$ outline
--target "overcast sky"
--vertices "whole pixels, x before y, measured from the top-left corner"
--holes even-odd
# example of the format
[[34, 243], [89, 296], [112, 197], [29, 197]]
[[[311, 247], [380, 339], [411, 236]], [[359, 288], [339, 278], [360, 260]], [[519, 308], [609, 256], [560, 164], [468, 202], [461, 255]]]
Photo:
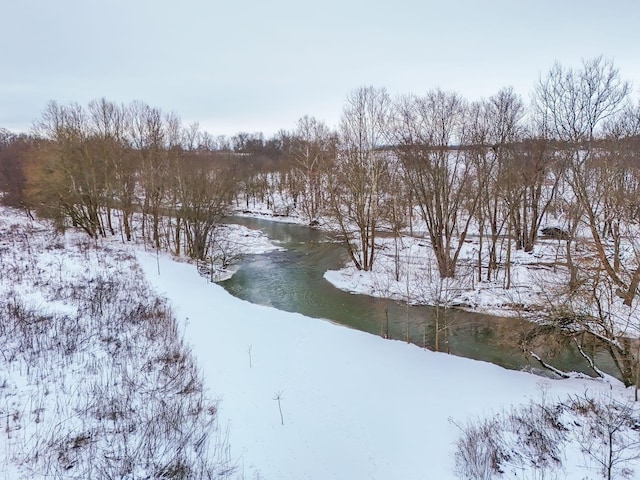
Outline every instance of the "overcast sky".
[[422, 93], [437, 87], [458, 92], [471, 100], [490, 96], [503, 87], [512, 86], [527, 102], [534, 83], [556, 60], [567, 66], [577, 66], [582, 59], [602, 55], [613, 59], [623, 78], [633, 81], [636, 98], [640, 87], [640, 1], [636, 0], [421, 0], [366, 1], [362, 0], [327, 0], [308, 2], [301, 0], [180, 0], [0, 0], [0, 127], [26, 131], [50, 101], [85, 103], [100, 96], [118, 102], [141, 100], [167, 111], [175, 111], [187, 124], [196, 121], [213, 135], [260, 131], [270, 135], [282, 128], [293, 129], [296, 120], [307, 113], [336, 125], [346, 96], [354, 88], [370, 85], [387, 88], [391, 94]]

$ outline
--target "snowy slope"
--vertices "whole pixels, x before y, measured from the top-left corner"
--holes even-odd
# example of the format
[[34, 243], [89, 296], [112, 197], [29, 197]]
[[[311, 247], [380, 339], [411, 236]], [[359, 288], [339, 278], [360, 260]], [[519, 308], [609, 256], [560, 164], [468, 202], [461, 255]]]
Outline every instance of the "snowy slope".
[[[159, 292], [167, 296], [186, 325], [185, 336], [202, 368], [206, 384], [221, 397], [221, 421], [229, 424], [232, 456], [238, 458], [240, 471], [250, 478], [285, 479], [453, 479], [453, 452], [458, 430], [449, 420], [450, 416], [459, 423], [472, 416], [490, 414], [510, 405], [516, 405], [540, 399], [544, 388], [550, 398], [614, 388], [626, 397], [622, 387], [595, 380], [547, 380], [530, 374], [512, 371], [490, 364], [423, 350], [413, 345], [388, 340], [323, 321], [247, 303], [232, 297], [220, 287], [197, 276], [193, 268], [162, 256], [158, 275], [155, 257], [141, 252], [138, 257], [146, 276]], [[284, 426], [279, 413], [276, 396], [280, 396]]]
[[[106, 460], [98, 452], [120, 447], [109, 435], [121, 433], [120, 427], [104, 430], [102, 440], [85, 443], [100, 427], [95, 415], [83, 416], [82, 406], [95, 405], [95, 384], [106, 394], [100, 408], [129, 404], [107, 380], [141, 373], [135, 392], [142, 393], [162, 382], [164, 355], [153, 321], [144, 324], [125, 320], [115, 325], [112, 314], [122, 307], [129, 312], [127, 297], [154, 299], [145, 277], [156, 294], [167, 297], [179, 324], [172, 337], [161, 339], [172, 348], [184, 348], [180, 336], [191, 349], [195, 368], [201, 371], [207, 398], [218, 398], [218, 422], [223, 430], [228, 428], [230, 448], [221, 459], [231, 458], [238, 468], [235, 478], [280, 480], [371, 479], [454, 479], [454, 454], [460, 426], [470, 419], [492, 415], [546, 396], [546, 401], [601, 392], [622, 400], [632, 395], [616, 382], [590, 379], [551, 380], [489, 364], [433, 352], [398, 341], [392, 341], [330, 323], [241, 301], [198, 274], [195, 266], [110, 239], [102, 247], [75, 234], [54, 238], [43, 225], [24, 226], [14, 212], [3, 212], [1, 252], [3, 294], [9, 292], [31, 309], [55, 314], [59, 327], [80, 326], [77, 337], [36, 329], [46, 336], [33, 339], [50, 345], [41, 358], [5, 362], [6, 344], [0, 354], [0, 409], [4, 415], [0, 440], [0, 479], [41, 478], [15, 462], [26, 459], [41, 466], [44, 453], [51, 454], [50, 440], [62, 432], [69, 442], [54, 445], [76, 455], [79, 445], [97, 453], [93, 460]], [[106, 328], [111, 337], [86, 329], [83, 309], [95, 304], [94, 289], [77, 289], [75, 281], [95, 286], [121, 276], [136, 282], [118, 289], [118, 304], [104, 299], [96, 328]], [[562, 455], [567, 469], [557, 472], [557, 478], [601, 478], [589, 466], [576, 441]], [[116, 334], [138, 354], [112, 366], [104, 360], [117, 345]], [[254, 253], [272, 248], [263, 236], [239, 229], [237, 237]], [[78, 468], [95, 469], [90, 456], [83, 456], [67, 474], [78, 479]], [[504, 478], [523, 478], [523, 470], [505, 472]], [[80, 339], [70, 351], [63, 342]], [[150, 361], [159, 368], [150, 371], [145, 367]], [[524, 478], [537, 478], [535, 472], [525, 472]], [[2, 339], [8, 346], [14, 337], [8, 335]], [[11, 311], [5, 294], [3, 309]], [[140, 412], [148, 405], [136, 400]]]

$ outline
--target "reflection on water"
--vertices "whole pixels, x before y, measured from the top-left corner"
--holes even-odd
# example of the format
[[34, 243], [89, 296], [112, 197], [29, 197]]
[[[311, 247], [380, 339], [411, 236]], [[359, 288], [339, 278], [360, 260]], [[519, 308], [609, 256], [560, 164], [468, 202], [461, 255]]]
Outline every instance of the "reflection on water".
[[[424, 306], [409, 306], [401, 302], [348, 293], [335, 288], [323, 278], [324, 271], [341, 268], [347, 258], [341, 246], [329, 241], [328, 233], [302, 226], [244, 217], [233, 217], [228, 221], [261, 230], [273, 241], [287, 249], [260, 255], [248, 255], [242, 260], [240, 268], [231, 279], [220, 284], [235, 296], [257, 304], [266, 305], [289, 312], [298, 312], [311, 317], [323, 318], [367, 332], [392, 338], [406, 340], [433, 350], [436, 346], [436, 315], [438, 319], [438, 350], [469, 358], [491, 362], [512, 369], [539, 369], [539, 364], [519, 347], [519, 340], [533, 325], [521, 319], [504, 318], [454, 309], [447, 310]], [[538, 345], [536, 352], [559, 369], [592, 373], [587, 363], [571, 344], [561, 345]], [[615, 368], [604, 353], [596, 353], [602, 369], [616, 375]]]

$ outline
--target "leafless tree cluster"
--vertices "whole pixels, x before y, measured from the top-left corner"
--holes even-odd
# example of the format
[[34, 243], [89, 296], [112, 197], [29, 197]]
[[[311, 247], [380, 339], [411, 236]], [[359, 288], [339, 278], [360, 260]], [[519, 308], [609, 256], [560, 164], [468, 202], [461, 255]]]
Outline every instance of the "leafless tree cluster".
[[622, 79], [611, 61], [600, 57], [583, 63], [579, 69], [565, 68], [557, 64], [539, 81], [534, 96], [534, 111], [535, 126], [541, 140], [551, 145], [554, 164], [553, 202], [564, 222], [562, 240], [565, 246], [564, 260], [568, 271], [567, 280], [563, 285], [548, 286], [548, 322], [580, 346], [585, 336], [594, 337], [604, 342], [626, 383], [639, 383], [638, 348], [627, 338], [638, 333], [637, 306], [636, 297], [640, 280], [639, 217], [637, 207], [637, 196], [640, 177], [640, 163], [638, 159], [638, 119], [640, 108], [629, 100], [630, 85]]
[[27, 159], [28, 201], [38, 212], [54, 219], [60, 228], [70, 224], [83, 230], [91, 237], [113, 235], [119, 230], [128, 241], [134, 235], [132, 221], [134, 214], [141, 214], [142, 226], [140, 234], [157, 248], [167, 248], [179, 255], [182, 251], [195, 259], [204, 259], [209, 253], [214, 226], [227, 209], [236, 178], [230, 164], [207, 148], [210, 138], [199, 130], [197, 125], [183, 126], [175, 114], [164, 114], [158, 109], [139, 102], [123, 106], [101, 99], [89, 103], [87, 109], [77, 104], [60, 105], [52, 101], [34, 127], [38, 141]]
[[[357, 267], [368, 271], [375, 261], [376, 230], [411, 227], [417, 217], [424, 224], [442, 277], [455, 277], [461, 247], [470, 231], [479, 233], [477, 280], [493, 280], [501, 269], [507, 289], [511, 281], [509, 267], [512, 250], [532, 251], [549, 216], [559, 221], [558, 238], [568, 241], [565, 258], [574, 278], [580, 267], [575, 265], [575, 237], [583, 226], [588, 227], [602, 267], [630, 304], [640, 281], [640, 273], [633, 262], [624, 276], [616, 271], [625, 267], [620, 242], [629, 238], [638, 212], [632, 197], [636, 186], [635, 160], [639, 120], [638, 108], [629, 102], [630, 89], [611, 62], [601, 57], [586, 61], [576, 70], [556, 65], [538, 82], [530, 109], [509, 87], [486, 99], [470, 103], [454, 92], [432, 90], [423, 96], [405, 95], [392, 100], [383, 88], [363, 87], [349, 94], [338, 132], [331, 134], [321, 122], [305, 116], [296, 132], [280, 133], [283, 160], [270, 182], [304, 211], [310, 221], [324, 216], [332, 219], [345, 239], [345, 246]], [[607, 241], [613, 242], [613, 255], [606, 250]], [[281, 181], [291, 171], [290, 182]]]
[[[248, 209], [256, 200], [284, 213], [301, 212], [312, 224], [327, 218], [335, 224], [356, 267], [369, 271], [376, 259], [376, 232], [384, 228], [396, 233], [420, 220], [430, 241], [442, 278], [455, 277], [462, 247], [470, 231], [478, 234], [476, 278], [491, 280], [501, 274], [508, 289], [512, 249], [532, 251], [549, 212], [560, 220], [572, 288], [580, 284], [580, 266], [574, 262], [575, 236], [587, 225], [601, 265], [628, 305], [632, 302], [640, 280], [637, 263], [627, 262], [621, 245], [630, 235], [638, 212], [633, 197], [640, 110], [629, 102], [630, 88], [610, 61], [599, 57], [571, 70], [558, 64], [539, 80], [528, 110], [519, 96], [507, 88], [484, 100], [469, 102], [456, 93], [433, 89], [424, 95], [406, 95], [392, 99], [383, 88], [364, 87], [349, 93], [338, 132], [313, 117], [303, 116], [294, 132], [281, 131], [272, 138], [242, 132], [230, 138], [210, 136], [194, 126], [184, 127], [174, 114], [167, 114], [140, 102], [120, 106], [101, 98], [87, 106], [50, 104], [35, 125], [40, 141], [26, 169], [31, 202], [64, 224], [69, 221], [94, 237], [114, 230], [113, 211], [127, 239], [131, 238], [131, 216], [140, 210], [146, 223], [142, 233], [159, 248], [163, 241], [178, 253], [183, 249], [198, 259], [206, 255], [212, 224], [231, 198]], [[174, 218], [167, 225], [160, 220], [169, 214]], [[615, 250], [612, 255], [606, 248], [610, 240]]]
[[[541, 235], [557, 243], [556, 263], [547, 267], [567, 273], [565, 282], [540, 286], [549, 299], [546, 318], [579, 346], [597, 339], [604, 342], [627, 383], [633, 383], [638, 376], [636, 347], [623, 337], [638, 331], [636, 296], [640, 285], [640, 219], [637, 197], [640, 180], [640, 105], [632, 103], [630, 84], [622, 79], [612, 62], [601, 57], [583, 61], [576, 69], [555, 65], [538, 80], [529, 108], [512, 89], [504, 89], [487, 99], [470, 103], [455, 93], [438, 90], [391, 99], [384, 89], [364, 87], [348, 95], [337, 137], [334, 160], [326, 162], [324, 183], [327, 194], [313, 208], [335, 225], [356, 268], [369, 271], [375, 263], [380, 232], [426, 234], [442, 280], [459, 276], [460, 252], [471, 231], [478, 258], [472, 271], [465, 257], [464, 275], [474, 272], [477, 282], [500, 280], [507, 291], [512, 285], [512, 254], [519, 250], [534, 254]], [[426, 231], [414, 232], [418, 219]]]
[[25, 177], [24, 166], [26, 155], [33, 143], [33, 139], [28, 134], [14, 134], [5, 129], [0, 128], [0, 191], [2, 195], [1, 199], [3, 204], [18, 207], [24, 204]]
[[[26, 184], [27, 203], [55, 219], [59, 225], [76, 225], [92, 237], [120, 232], [126, 240], [135, 235], [131, 218], [141, 215], [141, 236], [157, 247], [208, 260], [220, 255], [211, 251], [216, 223], [230, 203], [247, 210], [261, 202], [278, 214], [299, 213], [311, 223], [334, 227], [355, 267], [368, 272], [377, 263], [381, 233], [395, 237], [396, 281], [402, 280], [399, 256], [403, 234], [426, 237], [441, 280], [473, 275], [471, 282], [495, 282], [511, 290], [514, 251], [534, 253], [542, 235], [555, 242], [557, 254], [552, 271], [566, 273], [566, 282], [542, 287], [552, 306], [546, 318], [576, 339], [588, 335], [607, 340], [627, 379], [636, 375], [634, 346], [625, 346], [620, 338], [637, 329], [636, 298], [640, 285], [640, 207], [636, 198], [640, 181], [640, 105], [631, 101], [631, 89], [611, 61], [599, 56], [570, 69], [557, 63], [538, 80], [529, 106], [510, 87], [472, 103], [455, 93], [436, 89], [421, 95], [390, 96], [384, 88], [363, 87], [349, 93], [337, 132], [309, 115], [302, 118], [293, 132], [280, 131], [269, 140], [259, 133], [214, 138], [192, 126], [184, 127], [176, 116], [139, 102], [120, 106], [101, 98], [87, 106], [50, 104], [36, 124], [37, 139], [18, 139], [4, 131], [0, 137], [0, 178], [8, 198], [20, 198]], [[474, 242], [474, 253], [462, 255], [467, 242]], [[15, 161], [24, 149], [26, 160]]]

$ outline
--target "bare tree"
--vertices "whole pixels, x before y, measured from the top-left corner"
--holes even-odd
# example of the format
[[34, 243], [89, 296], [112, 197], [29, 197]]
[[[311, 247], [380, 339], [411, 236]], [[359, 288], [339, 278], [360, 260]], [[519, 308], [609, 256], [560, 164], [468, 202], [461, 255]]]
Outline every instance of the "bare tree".
[[166, 135], [164, 118], [161, 110], [140, 102], [134, 102], [129, 106], [131, 116], [129, 136], [134, 150], [137, 155], [137, 162], [140, 166], [141, 178], [144, 194], [142, 209], [143, 217], [142, 233], [146, 238], [146, 219], [149, 214], [152, 219], [152, 239], [156, 248], [161, 249], [160, 228], [161, 207], [165, 198], [168, 170], [168, 160], [166, 148]]
[[301, 195], [300, 204], [302, 211], [309, 222], [317, 221], [324, 207], [325, 201], [324, 196], [327, 171], [335, 158], [337, 138], [328, 128], [325, 123], [309, 116], [304, 116], [298, 122], [293, 138], [291, 149], [291, 154], [293, 158], [293, 169], [301, 184], [300, 191]]
[[521, 124], [524, 112], [523, 103], [510, 87], [485, 100], [472, 104], [469, 110], [468, 129], [467, 128], [468, 153], [474, 162], [477, 178], [477, 187], [479, 191], [478, 207], [476, 210], [479, 232], [478, 267], [478, 280], [482, 281], [482, 265], [484, 241], [486, 235], [488, 242], [488, 257], [486, 277], [490, 281], [498, 268], [498, 243], [504, 232], [504, 227], [514, 215], [509, 215], [510, 211], [508, 200], [516, 195], [508, 195], [509, 189], [514, 187], [513, 179], [508, 176], [519, 167], [515, 165], [515, 145], [522, 140], [523, 128]]
[[27, 207], [25, 170], [30, 151], [35, 145], [34, 139], [30, 135], [24, 134], [14, 134], [4, 128], [0, 128], [0, 190], [4, 192], [0, 201], [6, 205], [18, 206]]
[[186, 243], [186, 252], [190, 257], [200, 260], [205, 259], [210, 253], [215, 227], [227, 210], [227, 206], [230, 202], [234, 178], [231, 170], [213, 160], [210, 156], [203, 153], [185, 152], [176, 166], [175, 172], [177, 180], [177, 197], [178, 201], [177, 214], [183, 224]]
[[596, 140], [605, 122], [611, 119], [622, 110], [630, 91], [630, 84], [622, 80], [612, 61], [599, 57], [592, 60], [584, 61], [580, 70], [567, 69], [558, 64], [554, 65], [545, 78], [540, 79], [535, 91], [534, 100], [540, 125], [553, 136], [565, 144], [566, 180], [571, 187], [577, 201], [585, 215], [585, 221], [591, 234], [595, 250], [601, 265], [610, 279], [618, 288], [619, 295], [624, 299], [624, 303], [630, 306], [636, 294], [637, 286], [636, 277], [640, 282], [640, 264], [636, 267], [630, 276], [621, 275], [608, 253], [602, 234], [602, 222], [606, 220], [606, 212], [591, 175], [591, 167], [598, 154]]
[[371, 87], [362, 87], [349, 95], [342, 115], [340, 133], [340, 142], [335, 166], [330, 177], [330, 214], [336, 222], [348, 252], [357, 269], [369, 271], [374, 264], [376, 249], [376, 231], [380, 220], [381, 208], [385, 198], [383, 189], [388, 170], [388, 152], [382, 148], [386, 145], [391, 100], [385, 90]]
[[575, 439], [581, 446], [586, 459], [593, 461], [600, 471], [602, 478], [609, 480], [616, 478], [631, 478], [634, 473], [633, 467], [640, 456], [640, 441], [636, 432], [638, 408], [632, 403], [624, 403], [603, 395], [599, 398], [573, 398], [569, 403], [569, 408], [582, 414], [584, 421], [580, 423], [576, 422], [578, 426], [571, 431]]
[[132, 237], [131, 217], [134, 211], [136, 172], [137, 168], [132, 158], [130, 144], [126, 134], [129, 127], [129, 113], [126, 107], [118, 105], [104, 98], [91, 101], [88, 105], [88, 110], [91, 123], [92, 134], [98, 142], [100, 155], [107, 168], [107, 188], [110, 194], [106, 204], [107, 212], [107, 221], [112, 235], [114, 231], [111, 219], [111, 209], [114, 208], [118, 210], [123, 223], [124, 235], [127, 241], [131, 241]]
[[441, 278], [455, 277], [455, 267], [472, 218], [478, 203], [478, 190], [474, 184], [474, 172], [472, 164], [462, 148], [451, 148], [461, 144], [466, 135], [465, 128], [466, 102], [457, 94], [435, 90], [422, 97], [405, 97], [397, 103], [394, 133], [397, 156], [401, 162], [415, 203], [426, 226], [437, 261]]
[[107, 166], [101, 154], [101, 147], [97, 138], [91, 134], [89, 118], [86, 111], [78, 104], [60, 105], [55, 102], [50, 102], [42, 116], [34, 125], [35, 132], [42, 140], [34, 153], [29, 176], [29, 196], [40, 212], [53, 218], [59, 227], [64, 228], [69, 219], [73, 226], [81, 227], [91, 237], [106, 234], [101, 218], [108, 197], [107, 188]]
[[[593, 141], [603, 121], [615, 115], [623, 106], [630, 92], [630, 84], [620, 78], [618, 69], [614, 66], [613, 61], [600, 56], [590, 60], [583, 60], [581, 68], [577, 70], [566, 68], [556, 62], [546, 76], [540, 78], [534, 92], [534, 105], [541, 127], [550, 133], [552, 137], [573, 143]], [[584, 163], [590, 152], [588, 148], [575, 157], [577, 163]]]

